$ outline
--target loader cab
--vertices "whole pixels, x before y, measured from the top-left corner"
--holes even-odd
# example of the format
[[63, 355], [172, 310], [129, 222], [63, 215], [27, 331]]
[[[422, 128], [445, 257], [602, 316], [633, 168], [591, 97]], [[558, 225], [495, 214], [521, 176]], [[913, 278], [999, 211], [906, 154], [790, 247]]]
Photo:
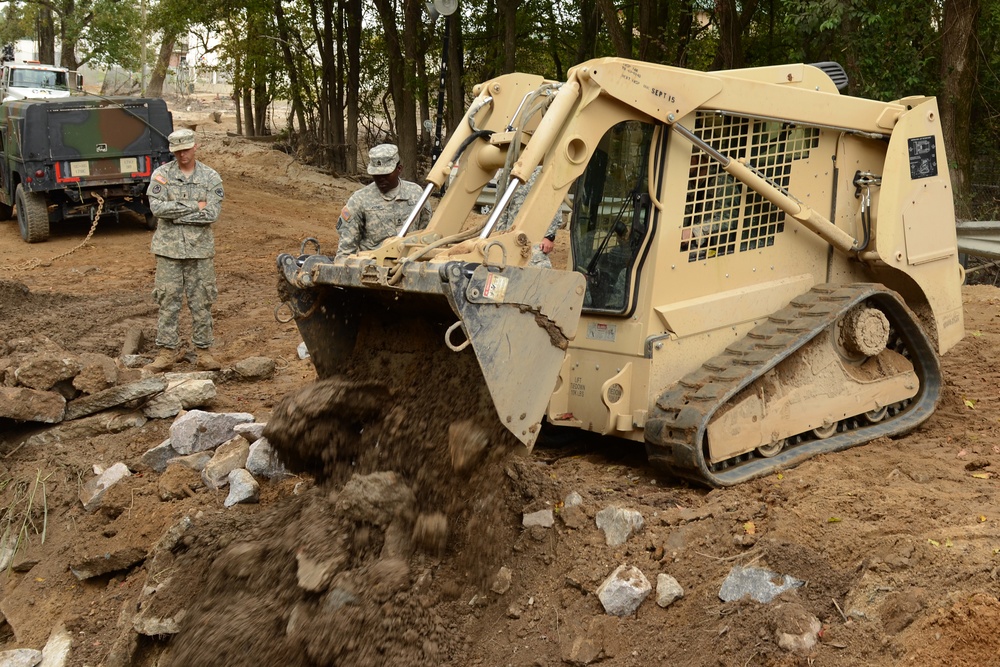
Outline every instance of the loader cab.
[[602, 138], [587, 167], [574, 186], [571, 240], [574, 269], [587, 276], [587, 288], [583, 305], [584, 311], [627, 316], [634, 307], [633, 295], [651, 234], [653, 209], [648, 189], [649, 157], [654, 135], [655, 125], [638, 121], [623, 121], [611, 127]]

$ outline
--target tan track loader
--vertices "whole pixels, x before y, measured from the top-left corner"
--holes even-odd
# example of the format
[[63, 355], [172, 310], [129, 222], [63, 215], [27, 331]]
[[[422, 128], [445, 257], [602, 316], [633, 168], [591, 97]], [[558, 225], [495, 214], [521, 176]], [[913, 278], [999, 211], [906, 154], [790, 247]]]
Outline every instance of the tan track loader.
[[[321, 253], [279, 256], [280, 289], [323, 378], [345, 375], [362, 392], [433, 391], [407, 364], [433, 354], [435, 369], [455, 358], [454, 384], [452, 401], [469, 403], [468, 420], [498, 422], [530, 449], [545, 422], [645, 442], [651, 463], [710, 485], [730, 485], [883, 436], [904, 433], [929, 418], [942, 387], [938, 357], [964, 336], [952, 193], [936, 99], [918, 96], [887, 103], [840, 95], [843, 72], [836, 64], [789, 65], [706, 73], [613, 58], [581, 63], [563, 84], [524, 74], [505, 75], [475, 87], [475, 99], [428, 176], [424, 198], [447, 186], [427, 230], [405, 230], [376, 249], [335, 262]], [[531, 251], [563, 203], [569, 202], [570, 266], [529, 266]], [[500, 169], [503, 175], [490, 217], [471, 215], [481, 191]], [[500, 219], [512, 197], [540, 164], [541, 170], [512, 223]], [[473, 398], [481, 387], [489, 391], [486, 402]]]

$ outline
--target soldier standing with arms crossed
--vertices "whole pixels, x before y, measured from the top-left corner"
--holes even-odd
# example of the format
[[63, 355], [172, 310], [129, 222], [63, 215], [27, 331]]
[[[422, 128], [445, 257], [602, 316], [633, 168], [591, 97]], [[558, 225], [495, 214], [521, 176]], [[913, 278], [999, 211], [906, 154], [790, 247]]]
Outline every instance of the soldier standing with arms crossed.
[[[339, 242], [336, 258], [342, 258], [357, 252], [377, 248], [385, 239], [397, 234], [422, 195], [422, 189], [419, 185], [399, 178], [402, 171], [397, 146], [389, 144], [382, 144], [372, 148], [369, 153], [368, 173], [373, 176], [373, 182], [353, 194], [342, 210], [336, 226], [339, 236]], [[424, 229], [429, 222], [431, 213], [429, 206], [425, 205], [409, 231]]]
[[195, 159], [195, 134], [191, 129], [173, 131], [167, 139], [175, 160], [159, 167], [152, 175], [147, 194], [151, 211], [159, 219], [152, 239], [151, 250], [157, 261], [153, 295], [159, 307], [156, 344], [160, 348], [156, 359], [145, 368], [157, 373], [168, 370], [183, 357], [184, 350], [179, 337], [179, 317], [185, 296], [192, 316], [192, 341], [197, 350], [197, 367], [204, 370], [217, 370], [221, 366], [207, 350], [213, 343], [213, 326], [211, 307], [218, 296], [213, 258], [215, 254], [212, 224], [218, 219], [224, 194], [221, 177], [215, 170]]

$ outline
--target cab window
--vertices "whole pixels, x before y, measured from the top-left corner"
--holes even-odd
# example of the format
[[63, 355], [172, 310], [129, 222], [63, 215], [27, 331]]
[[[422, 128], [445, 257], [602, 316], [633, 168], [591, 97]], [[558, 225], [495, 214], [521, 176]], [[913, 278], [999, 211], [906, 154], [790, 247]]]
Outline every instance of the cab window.
[[623, 314], [627, 312], [633, 288], [632, 274], [649, 229], [651, 209], [647, 185], [648, 161], [654, 126], [637, 121], [625, 121], [615, 125], [605, 134], [584, 172], [574, 186], [571, 237], [574, 268], [587, 276], [587, 290], [583, 304], [585, 310]]

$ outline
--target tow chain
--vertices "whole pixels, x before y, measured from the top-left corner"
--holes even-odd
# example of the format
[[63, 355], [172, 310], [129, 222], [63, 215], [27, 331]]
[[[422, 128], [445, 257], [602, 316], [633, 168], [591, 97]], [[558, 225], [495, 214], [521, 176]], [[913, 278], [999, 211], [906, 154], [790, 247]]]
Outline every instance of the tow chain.
[[98, 206], [95, 213], [92, 224], [85, 238], [77, 245], [71, 249], [50, 259], [46, 263], [36, 257], [21, 264], [15, 264], [0, 266], [0, 271], [23, 272], [42, 266], [48, 266], [55, 261], [70, 255], [84, 246], [91, 238], [96, 230], [103, 209], [104, 199], [99, 195], [95, 193], [91, 193], [94, 198], [98, 201]]

